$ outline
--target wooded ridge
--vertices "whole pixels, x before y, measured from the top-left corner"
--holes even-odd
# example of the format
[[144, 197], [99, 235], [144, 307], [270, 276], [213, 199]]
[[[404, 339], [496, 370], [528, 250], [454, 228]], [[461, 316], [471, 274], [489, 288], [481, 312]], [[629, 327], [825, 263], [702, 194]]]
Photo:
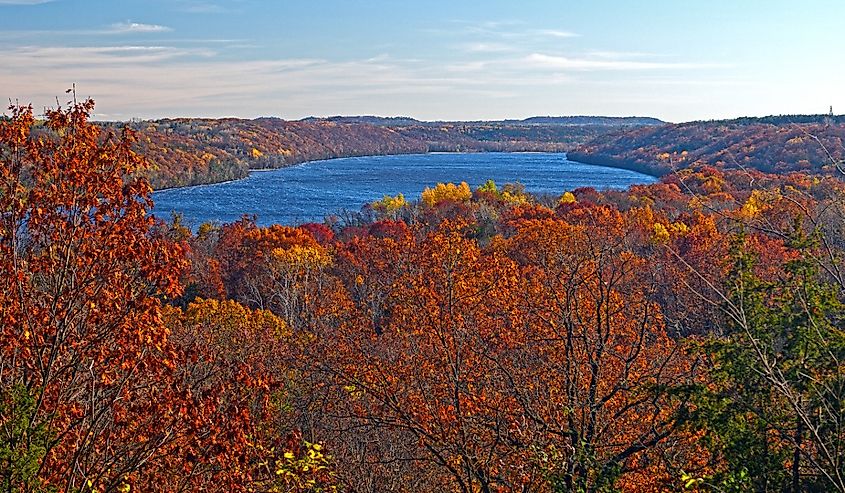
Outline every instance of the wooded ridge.
[[[334, 117], [325, 119], [310, 118], [298, 121], [287, 121], [275, 118], [261, 118], [252, 120], [187, 118], [132, 122], [128, 125], [138, 133], [137, 151], [145, 155], [152, 165], [144, 173], [155, 189], [219, 182], [245, 177], [250, 169], [276, 168], [313, 160], [342, 157], [437, 152], [518, 151], [561, 152], [618, 128], [661, 123], [657, 120], [646, 118], [577, 117], [542, 117], [520, 121], [486, 122], [424, 122], [405, 118], [358, 117]], [[106, 127], [119, 128], [124, 123], [107, 123]]]
[[843, 147], [845, 140], [845, 116], [832, 117], [797, 115], [715, 121], [708, 121], [629, 128], [608, 133], [578, 146], [567, 154], [571, 159], [587, 163], [625, 168], [657, 175], [663, 175], [675, 169], [707, 165], [723, 169], [750, 169], [779, 173], [801, 171], [825, 174], [836, 170], [834, 164], [845, 158]]

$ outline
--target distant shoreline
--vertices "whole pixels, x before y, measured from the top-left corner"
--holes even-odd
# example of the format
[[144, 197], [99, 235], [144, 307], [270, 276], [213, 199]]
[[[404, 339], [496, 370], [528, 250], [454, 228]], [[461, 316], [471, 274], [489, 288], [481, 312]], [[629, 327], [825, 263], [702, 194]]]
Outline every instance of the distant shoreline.
[[568, 153], [566, 157], [573, 156], [572, 161], [590, 165], [629, 170], [654, 177], [659, 179], [671, 173], [671, 169], [667, 167], [662, 167], [658, 165], [649, 165], [632, 162], [599, 154], [590, 154], [573, 151]]
[[604, 162], [589, 162], [593, 158], [581, 159], [570, 159], [570, 154], [578, 154], [578, 156], [590, 156], [585, 154], [565, 151], [486, 151], [439, 151], [381, 154], [354, 155], [308, 160], [277, 167], [249, 169], [247, 176], [231, 180], [161, 188], [153, 190], [153, 193], [204, 186], [220, 185], [240, 181], [248, 178], [254, 173], [270, 172], [301, 165], [324, 161], [331, 161], [340, 159], [382, 157], [407, 156], [480, 154], [484, 153], [495, 154], [563, 154], [566, 160], [581, 164], [632, 171], [659, 179], [668, 173], [659, 174], [658, 172], [640, 169], [635, 165], [627, 166], [623, 164], [604, 164]]

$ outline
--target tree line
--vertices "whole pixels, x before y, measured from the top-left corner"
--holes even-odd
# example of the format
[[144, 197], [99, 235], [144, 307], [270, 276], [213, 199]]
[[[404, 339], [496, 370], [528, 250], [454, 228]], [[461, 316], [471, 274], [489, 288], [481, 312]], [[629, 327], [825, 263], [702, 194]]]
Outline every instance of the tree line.
[[[313, 160], [357, 156], [435, 152], [522, 151], [562, 152], [623, 125], [631, 126], [640, 124], [639, 120], [589, 120], [574, 124], [528, 124], [517, 122], [424, 122], [395, 119], [336, 118], [287, 121], [276, 118], [260, 118], [256, 120], [181, 118], [129, 123], [137, 135], [133, 150], [144, 155], [150, 164], [142, 173], [156, 189], [220, 182], [246, 177], [250, 169], [276, 168]], [[123, 123], [103, 123], [105, 128], [118, 131]]]

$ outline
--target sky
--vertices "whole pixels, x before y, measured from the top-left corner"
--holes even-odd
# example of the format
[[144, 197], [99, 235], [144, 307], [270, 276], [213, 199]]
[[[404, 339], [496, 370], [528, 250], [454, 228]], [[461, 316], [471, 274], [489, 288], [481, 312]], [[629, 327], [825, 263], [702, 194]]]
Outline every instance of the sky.
[[538, 115], [652, 116], [673, 122], [776, 114], [825, 113], [832, 104], [835, 113], [845, 112], [845, 38], [841, 33], [845, 0], [424, 0], [0, 0], [0, 98], [40, 108], [67, 102], [66, 90], [75, 84], [78, 97], [96, 100], [95, 118], [109, 120], [175, 117], [278, 117], [296, 119], [311, 116], [352, 115], [408, 116], [425, 120], [467, 120], [521, 118]]

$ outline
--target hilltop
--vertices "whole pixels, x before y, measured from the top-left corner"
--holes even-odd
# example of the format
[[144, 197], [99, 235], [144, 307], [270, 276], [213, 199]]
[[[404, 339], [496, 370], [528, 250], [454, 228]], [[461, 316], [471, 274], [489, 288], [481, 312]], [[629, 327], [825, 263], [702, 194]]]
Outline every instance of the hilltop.
[[649, 117], [540, 116], [519, 120], [458, 122], [429, 122], [406, 117], [355, 116], [311, 117], [296, 121], [267, 117], [250, 120], [229, 118], [221, 119], [184, 118], [131, 122], [139, 137], [137, 147], [152, 165], [145, 173], [156, 189], [218, 182], [245, 177], [251, 169], [279, 168], [307, 161], [342, 157], [437, 152], [511, 152], [522, 151], [567, 152], [572, 159], [586, 163], [625, 168], [660, 176], [681, 167], [750, 168], [766, 172], [810, 171], [816, 173], [830, 172], [833, 163], [844, 158], [845, 116], [807, 115], [779, 115], [671, 124]]
[[572, 159], [587, 163], [627, 168], [660, 175], [679, 168], [709, 166], [724, 169], [737, 169], [748, 168], [770, 173], [784, 173], [798, 171], [817, 173], [828, 173], [836, 169], [835, 163], [845, 158], [845, 116], [803, 115], [748, 117], [729, 120], [702, 121], [658, 126], [642, 126], [609, 133], [579, 146], [568, 154]]
[[632, 116], [627, 117], [591, 116], [535, 116], [522, 119], [488, 120], [453, 121], [424, 121], [405, 116], [387, 117], [365, 115], [363, 116], [333, 116], [324, 118], [312, 117], [306, 118], [301, 121], [316, 121], [325, 120], [340, 123], [364, 123], [381, 126], [439, 126], [445, 124], [484, 125], [599, 125], [617, 126], [662, 125], [667, 123], [656, 118]]

